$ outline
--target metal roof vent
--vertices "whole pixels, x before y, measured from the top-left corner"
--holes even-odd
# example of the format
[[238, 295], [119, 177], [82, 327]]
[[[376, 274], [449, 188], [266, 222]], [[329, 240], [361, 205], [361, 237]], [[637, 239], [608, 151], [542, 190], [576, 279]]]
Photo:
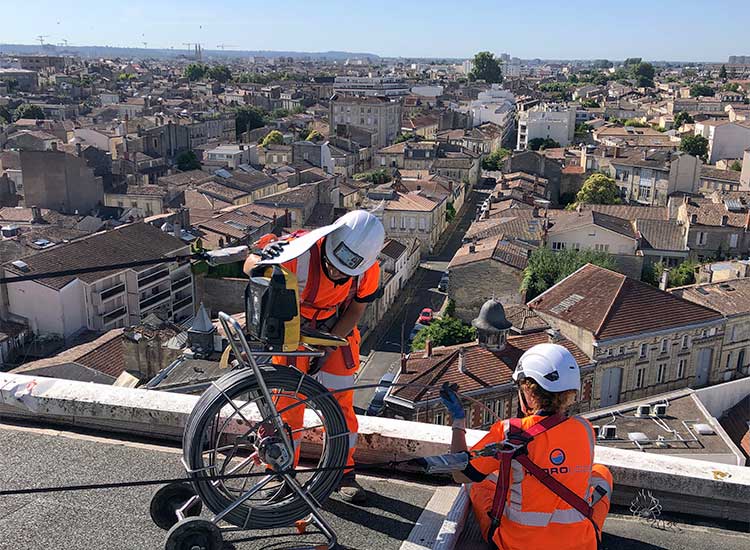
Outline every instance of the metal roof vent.
[[648, 436], [642, 432], [628, 432], [628, 438], [630, 441], [640, 443], [640, 444], [647, 443], [650, 441]]
[[698, 423], [693, 426], [697, 433], [701, 435], [715, 435], [715, 430], [708, 424], [702, 423]]
[[664, 403], [655, 404], [652, 409], [652, 415], [659, 418], [664, 417], [667, 415], [668, 404]]
[[616, 439], [616, 425], [612, 424], [608, 424], [601, 427], [599, 437], [599, 439]]
[[28, 272], [30, 270], [28, 264], [25, 262], [21, 260], [16, 260], [10, 263], [18, 269], [24, 272]]
[[647, 405], [638, 405], [637, 409], [636, 410], [635, 416], [639, 418], [649, 417], [651, 414], [651, 409], [650, 405], [646, 404]]

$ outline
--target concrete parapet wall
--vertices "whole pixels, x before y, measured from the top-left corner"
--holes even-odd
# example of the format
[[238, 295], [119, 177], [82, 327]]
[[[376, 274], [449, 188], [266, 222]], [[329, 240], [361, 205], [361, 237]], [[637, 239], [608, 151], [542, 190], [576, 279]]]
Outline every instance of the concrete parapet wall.
[[[90, 428], [164, 440], [180, 441], [186, 420], [199, 397], [155, 391], [117, 387], [63, 380], [0, 373], [0, 419], [23, 419], [57, 425]], [[612, 469], [615, 481], [614, 503], [628, 505], [638, 490], [649, 490], [659, 499], [664, 511], [737, 521], [750, 521], [750, 468], [599, 446], [596, 450], [596, 460]], [[395, 460], [448, 453], [452, 431], [449, 427], [374, 417], [359, 417], [360, 426], [357, 458], [362, 463]], [[469, 445], [476, 443], [486, 432], [468, 429], [467, 438]], [[309, 451], [316, 445], [315, 436], [310, 436]], [[313, 414], [305, 422], [316, 422]]]

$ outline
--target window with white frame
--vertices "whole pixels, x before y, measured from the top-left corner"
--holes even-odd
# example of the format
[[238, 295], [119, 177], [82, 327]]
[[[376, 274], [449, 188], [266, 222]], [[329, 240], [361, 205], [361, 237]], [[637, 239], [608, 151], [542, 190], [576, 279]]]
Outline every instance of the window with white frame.
[[729, 247], [732, 248], [736, 248], [738, 245], [738, 241], [739, 235], [737, 234], [731, 234], [729, 237]]
[[666, 375], [667, 365], [666, 363], [659, 363], [657, 366], [657, 383], [663, 383], [665, 380]]
[[702, 246], [706, 244], [707, 240], [707, 232], [699, 231], [696, 234], [695, 244], [699, 246]]
[[648, 351], [648, 343], [644, 343], [640, 345], [639, 354], [639, 358], [643, 358], [647, 357]]
[[726, 369], [729, 370], [732, 368], [732, 362], [733, 352], [731, 351], [729, 351], [727, 355], [726, 362]]
[[643, 368], [638, 368], [636, 371], [636, 378], [635, 389], [639, 389], [644, 387], [645, 381], [645, 375], [646, 371], [645, 367], [641, 367]]
[[551, 246], [552, 250], [564, 250], [565, 248], [565, 244], [564, 242], [552, 241]]
[[682, 359], [678, 360], [677, 370], [677, 374], [676, 379], [680, 379], [684, 378], [687, 364], [687, 359]]
[[424, 217], [420, 217], [419, 220], [419, 227], [420, 231], [424, 231], [426, 228], [426, 222]]
[[397, 224], [395, 216], [394, 216], [392, 217], [391, 218], [391, 225], [390, 223], [391, 229], [395, 229]]
[[444, 411], [436, 411], [433, 415], [433, 423], [439, 425], [445, 425], [445, 420], [446, 416]]
[[688, 335], [684, 335], [682, 336], [681, 347], [683, 349], [687, 349], [689, 340], [689, 336]]
[[663, 339], [661, 342], [661, 346], [660, 351], [662, 354], [668, 352], [668, 341], [667, 339]]
[[605, 244], [597, 243], [595, 245], [595, 250], [597, 251], [604, 252], [608, 252], [609, 250], [609, 244]]

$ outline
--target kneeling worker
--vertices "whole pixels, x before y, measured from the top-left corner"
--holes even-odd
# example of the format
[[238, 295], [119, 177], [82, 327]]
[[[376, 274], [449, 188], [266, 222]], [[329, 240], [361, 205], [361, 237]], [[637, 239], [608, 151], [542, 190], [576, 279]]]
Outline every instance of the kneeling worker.
[[[332, 391], [354, 386], [355, 376], [359, 368], [360, 335], [357, 326], [368, 304], [380, 296], [380, 269], [377, 259], [383, 245], [385, 233], [381, 221], [369, 212], [359, 210], [345, 214], [333, 224], [307, 233], [300, 233], [279, 239], [272, 235], [262, 238], [258, 244], [264, 247], [261, 255], [250, 255], [245, 262], [244, 270], [248, 275], [261, 259], [281, 262], [286, 269], [296, 274], [299, 287], [300, 315], [309, 328], [325, 330], [337, 336], [347, 339], [349, 344], [332, 350], [323, 358], [311, 360], [307, 358], [274, 357], [275, 364], [291, 364], [305, 373], [317, 376], [318, 381]], [[353, 457], [357, 438], [358, 424], [353, 405], [353, 390], [334, 393], [343, 411], [349, 432], [349, 452], [343, 481], [339, 491], [343, 499], [355, 503], [365, 501], [365, 493], [355, 478]], [[295, 463], [299, 456], [299, 443], [304, 414], [304, 406], [296, 406], [282, 415], [294, 432], [296, 454]], [[281, 409], [294, 403], [282, 397], [276, 407]]]
[[[592, 550], [597, 548], [605, 518], [609, 510], [613, 481], [611, 473], [604, 465], [594, 464], [594, 432], [589, 422], [580, 416], [567, 416], [568, 408], [575, 402], [580, 386], [580, 370], [572, 354], [563, 346], [547, 343], [534, 346], [522, 355], [513, 374], [523, 418], [504, 420], [494, 424], [487, 435], [473, 447], [474, 452], [495, 444], [491, 451], [472, 458], [463, 471], [453, 471], [456, 482], [470, 484], [470, 499], [484, 538], [500, 550], [524, 550], [541, 548]], [[467, 451], [465, 435], [465, 413], [455, 388], [444, 385], [440, 397], [453, 418], [452, 453]]]

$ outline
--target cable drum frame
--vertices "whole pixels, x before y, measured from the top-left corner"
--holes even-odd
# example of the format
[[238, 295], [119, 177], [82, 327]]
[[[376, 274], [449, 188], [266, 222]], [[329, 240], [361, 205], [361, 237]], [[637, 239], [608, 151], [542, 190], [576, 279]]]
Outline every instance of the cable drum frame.
[[[183, 437], [183, 464], [192, 483], [195, 494], [174, 511], [177, 522], [171, 529], [167, 541], [167, 550], [198, 547], [213, 550], [211, 543], [183, 544], [184, 537], [175, 545], [176, 536], [202, 528], [206, 535], [202, 541], [223, 532], [296, 526], [303, 533], [302, 525], [315, 524], [328, 541], [327, 545], [312, 548], [337, 548], [337, 535], [320, 512], [321, 504], [337, 489], [343, 475], [348, 449], [349, 432], [341, 409], [328, 389], [311, 377], [291, 367], [259, 363], [258, 359], [273, 355], [296, 357], [320, 357], [323, 352], [308, 348], [304, 351], [274, 352], [251, 350], [238, 322], [222, 311], [218, 317], [240, 367], [212, 383], [200, 398], [187, 421]], [[287, 397], [300, 401], [282, 410], [302, 405], [317, 414], [321, 424], [301, 431], [318, 429], [322, 434], [322, 451], [317, 470], [307, 481], [298, 480], [291, 472], [295, 452], [292, 434], [275, 405], [281, 391]], [[230, 489], [220, 480], [210, 480], [213, 475], [233, 474], [253, 460], [257, 463], [271, 461], [267, 476], [253, 479], [252, 487], [245, 491], [246, 478], [240, 490]], [[219, 467], [217, 457], [229, 449], [222, 442], [235, 436], [235, 452], [242, 438], [246, 438], [245, 455], [253, 443], [259, 451], [248, 457], [231, 456]], [[254, 507], [248, 504], [275, 480], [279, 491], [285, 484], [288, 494], [269, 499]], [[198, 503], [203, 503], [214, 515], [207, 521], [188, 516]], [[264, 432], [273, 436], [260, 438], [256, 433], [249, 437], [250, 432]], [[263, 451], [265, 460], [260, 461], [258, 453]], [[208, 452], [210, 464], [206, 465], [204, 458]], [[254, 411], [247, 404], [254, 404], [258, 410]], [[235, 433], [244, 429], [242, 436]]]

